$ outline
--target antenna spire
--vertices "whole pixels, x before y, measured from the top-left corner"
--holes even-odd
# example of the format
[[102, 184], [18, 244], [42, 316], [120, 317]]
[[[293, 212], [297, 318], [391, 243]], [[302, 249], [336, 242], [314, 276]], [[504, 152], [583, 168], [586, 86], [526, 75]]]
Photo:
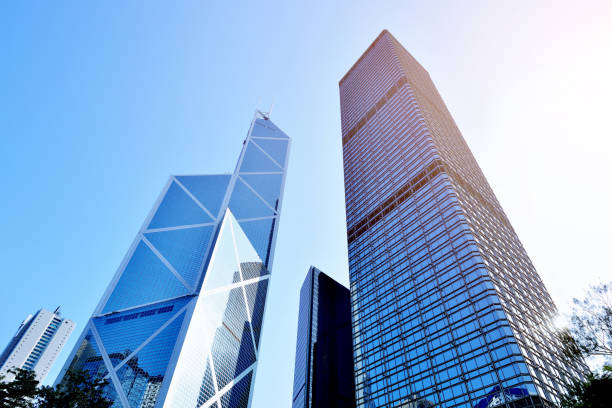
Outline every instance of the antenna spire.
[[259, 109], [257, 109], [257, 113], [264, 118], [264, 119], [269, 120], [270, 112], [264, 112]]

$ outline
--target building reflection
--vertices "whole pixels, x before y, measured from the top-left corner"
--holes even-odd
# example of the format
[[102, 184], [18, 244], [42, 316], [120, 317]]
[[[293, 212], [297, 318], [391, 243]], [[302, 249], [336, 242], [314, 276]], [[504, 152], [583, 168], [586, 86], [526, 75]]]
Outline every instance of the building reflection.
[[413, 395], [409, 400], [402, 402], [398, 405], [397, 404], [396, 408], [429, 408], [434, 407], [434, 403], [424, 398], [421, 398], [417, 395]]
[[[123, 366], [118, 369], [118, 376], [120, 376], [124, 391], [132, 407], [145, 408], [154, 408], [163, 378], [161, 375], [151, 375], [139, 365], [138, 357], [136, 356], [126, 362]], [[84, 352], [88, 352], [92, 355], [85, 359], [82, 369], [95, 377], [104, 377], [107, 373], [102, 357], [96, 354], [92, 347]], [[109, 354], [109, 358], [113, 366], [117, 366], [121, 362], [125, 360], [132, 352], [130, 349], [122, 353], [113, 353]]]

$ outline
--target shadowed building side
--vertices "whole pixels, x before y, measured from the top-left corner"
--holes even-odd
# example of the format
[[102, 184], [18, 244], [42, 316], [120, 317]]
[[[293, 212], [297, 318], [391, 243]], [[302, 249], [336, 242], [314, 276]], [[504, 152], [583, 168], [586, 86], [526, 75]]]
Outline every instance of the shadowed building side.
[[355, 408], [355, 397], [350, 310], [350, 294], [349, 290], [316, 268], [311, 267], [301, 288], [294, 376], [293, 408]]

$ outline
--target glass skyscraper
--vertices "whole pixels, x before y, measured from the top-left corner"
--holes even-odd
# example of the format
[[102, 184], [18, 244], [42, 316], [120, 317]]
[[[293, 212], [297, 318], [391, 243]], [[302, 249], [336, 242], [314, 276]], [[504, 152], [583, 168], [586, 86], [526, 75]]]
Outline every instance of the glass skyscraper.
[[551, 321], [556, 313], [554, 304], [511, 225], [425, 69], [385, 29], [340, 81], [342, 133], [357, 402], [358, 407], [530, 407], [555, 405], [571, 379], [582, 376], [584, 367], [565, 361]]
[[133, 408], [163, 407], [246, 408], [250, 403], [261, 334], [263, 315], [281, 207], [290, 139], [263, 114], [257, 114], [252, 123], [233, 174], [171, 176], [83, 332], [57, 381], [70, 369], [82, 370], [109, 380], [106, 395], [115, 401], [114, 407]]
[[355, 397], [351, 327], [350, 294], [348, 289], [315, 267], [311, 267], [301, 288], [294, 376], [293, 408], [355, 408]]

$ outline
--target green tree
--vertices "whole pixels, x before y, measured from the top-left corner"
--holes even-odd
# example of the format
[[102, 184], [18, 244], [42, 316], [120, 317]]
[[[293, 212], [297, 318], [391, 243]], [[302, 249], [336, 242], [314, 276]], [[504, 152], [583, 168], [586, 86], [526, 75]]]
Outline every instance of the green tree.
[[15, 376], [14, 381], [6, 382], [0, 377], [0, 408], [108, 408], [114, 403], [106, 398], [104, 389], [109, 382], [99, 378], [93, 378], [84, 371], [69, 371], [65, 376], [62, 382], [55, 387], [47, 386], [39, 387], [33, 371], [21, 369], [10, 370]]
[[583, 357], [600, 356], [608, 360], [612, 357], [612, 282], [591, 287], [582, 301], [574, 298], [574, 307], [572, 312], [571, 323], [568, 333], [563, 337], [566, 354], [570, 356], [575, 355], [582, 355]]
[[571, 358], [584, 358], [596, 356], [602, 357], [609, 361], [612, 357], [612, 282], [592, 287], [582, 300], [574, 299], [574, 305], [571, 318], [570, 328], [561, 332], [560, 338], [564, 346], [564, 353]]
[[590, 373], [586, 381], [575, 381], [572, 386], [568, 388], [568, 393], [562, 397], [561, 404], [562, 408], [609, 408], [612, 400], [612, 376], [610, 371], [610, 367], [605, 367], [603, 374], [594, 373]]
[[5, 408], [30, 408], [34, 406], [35, 399], [38, 394], [38, 382], [33, 371], [17, 368], [9, 369], [9, 373], [14, 374], [15, 378], [9, 382], [4, 382], [4, 377], [0, 377], [0, 407]]
[[582, 300], [574, 299], [574, 305], [570, 322], [570, 327], [561, 331], [559, 336], [563, 346], [563, 351], [566, 356], [576, 361], [580, 362], [593, 357], [603, 359], [607, 362], [600, 373], [596, 372], [589, 373], [585, 381], [575, 380], [561, 401], [561, 406], [565, 408], [609, 408], [612, 400], [612, 367], [608, 364], [612, 358], [612, 282], [591, 287]]
[[65, 376], [62, 382], [55, 387], [42, 387], [39, 391], [36, 407], [39, 408], [108, 408], [114, 403], [105, 397], [104, 389], [108, 381], [98, 378], [93, 378], [85, 372], [81, 371], [69, 371]]

